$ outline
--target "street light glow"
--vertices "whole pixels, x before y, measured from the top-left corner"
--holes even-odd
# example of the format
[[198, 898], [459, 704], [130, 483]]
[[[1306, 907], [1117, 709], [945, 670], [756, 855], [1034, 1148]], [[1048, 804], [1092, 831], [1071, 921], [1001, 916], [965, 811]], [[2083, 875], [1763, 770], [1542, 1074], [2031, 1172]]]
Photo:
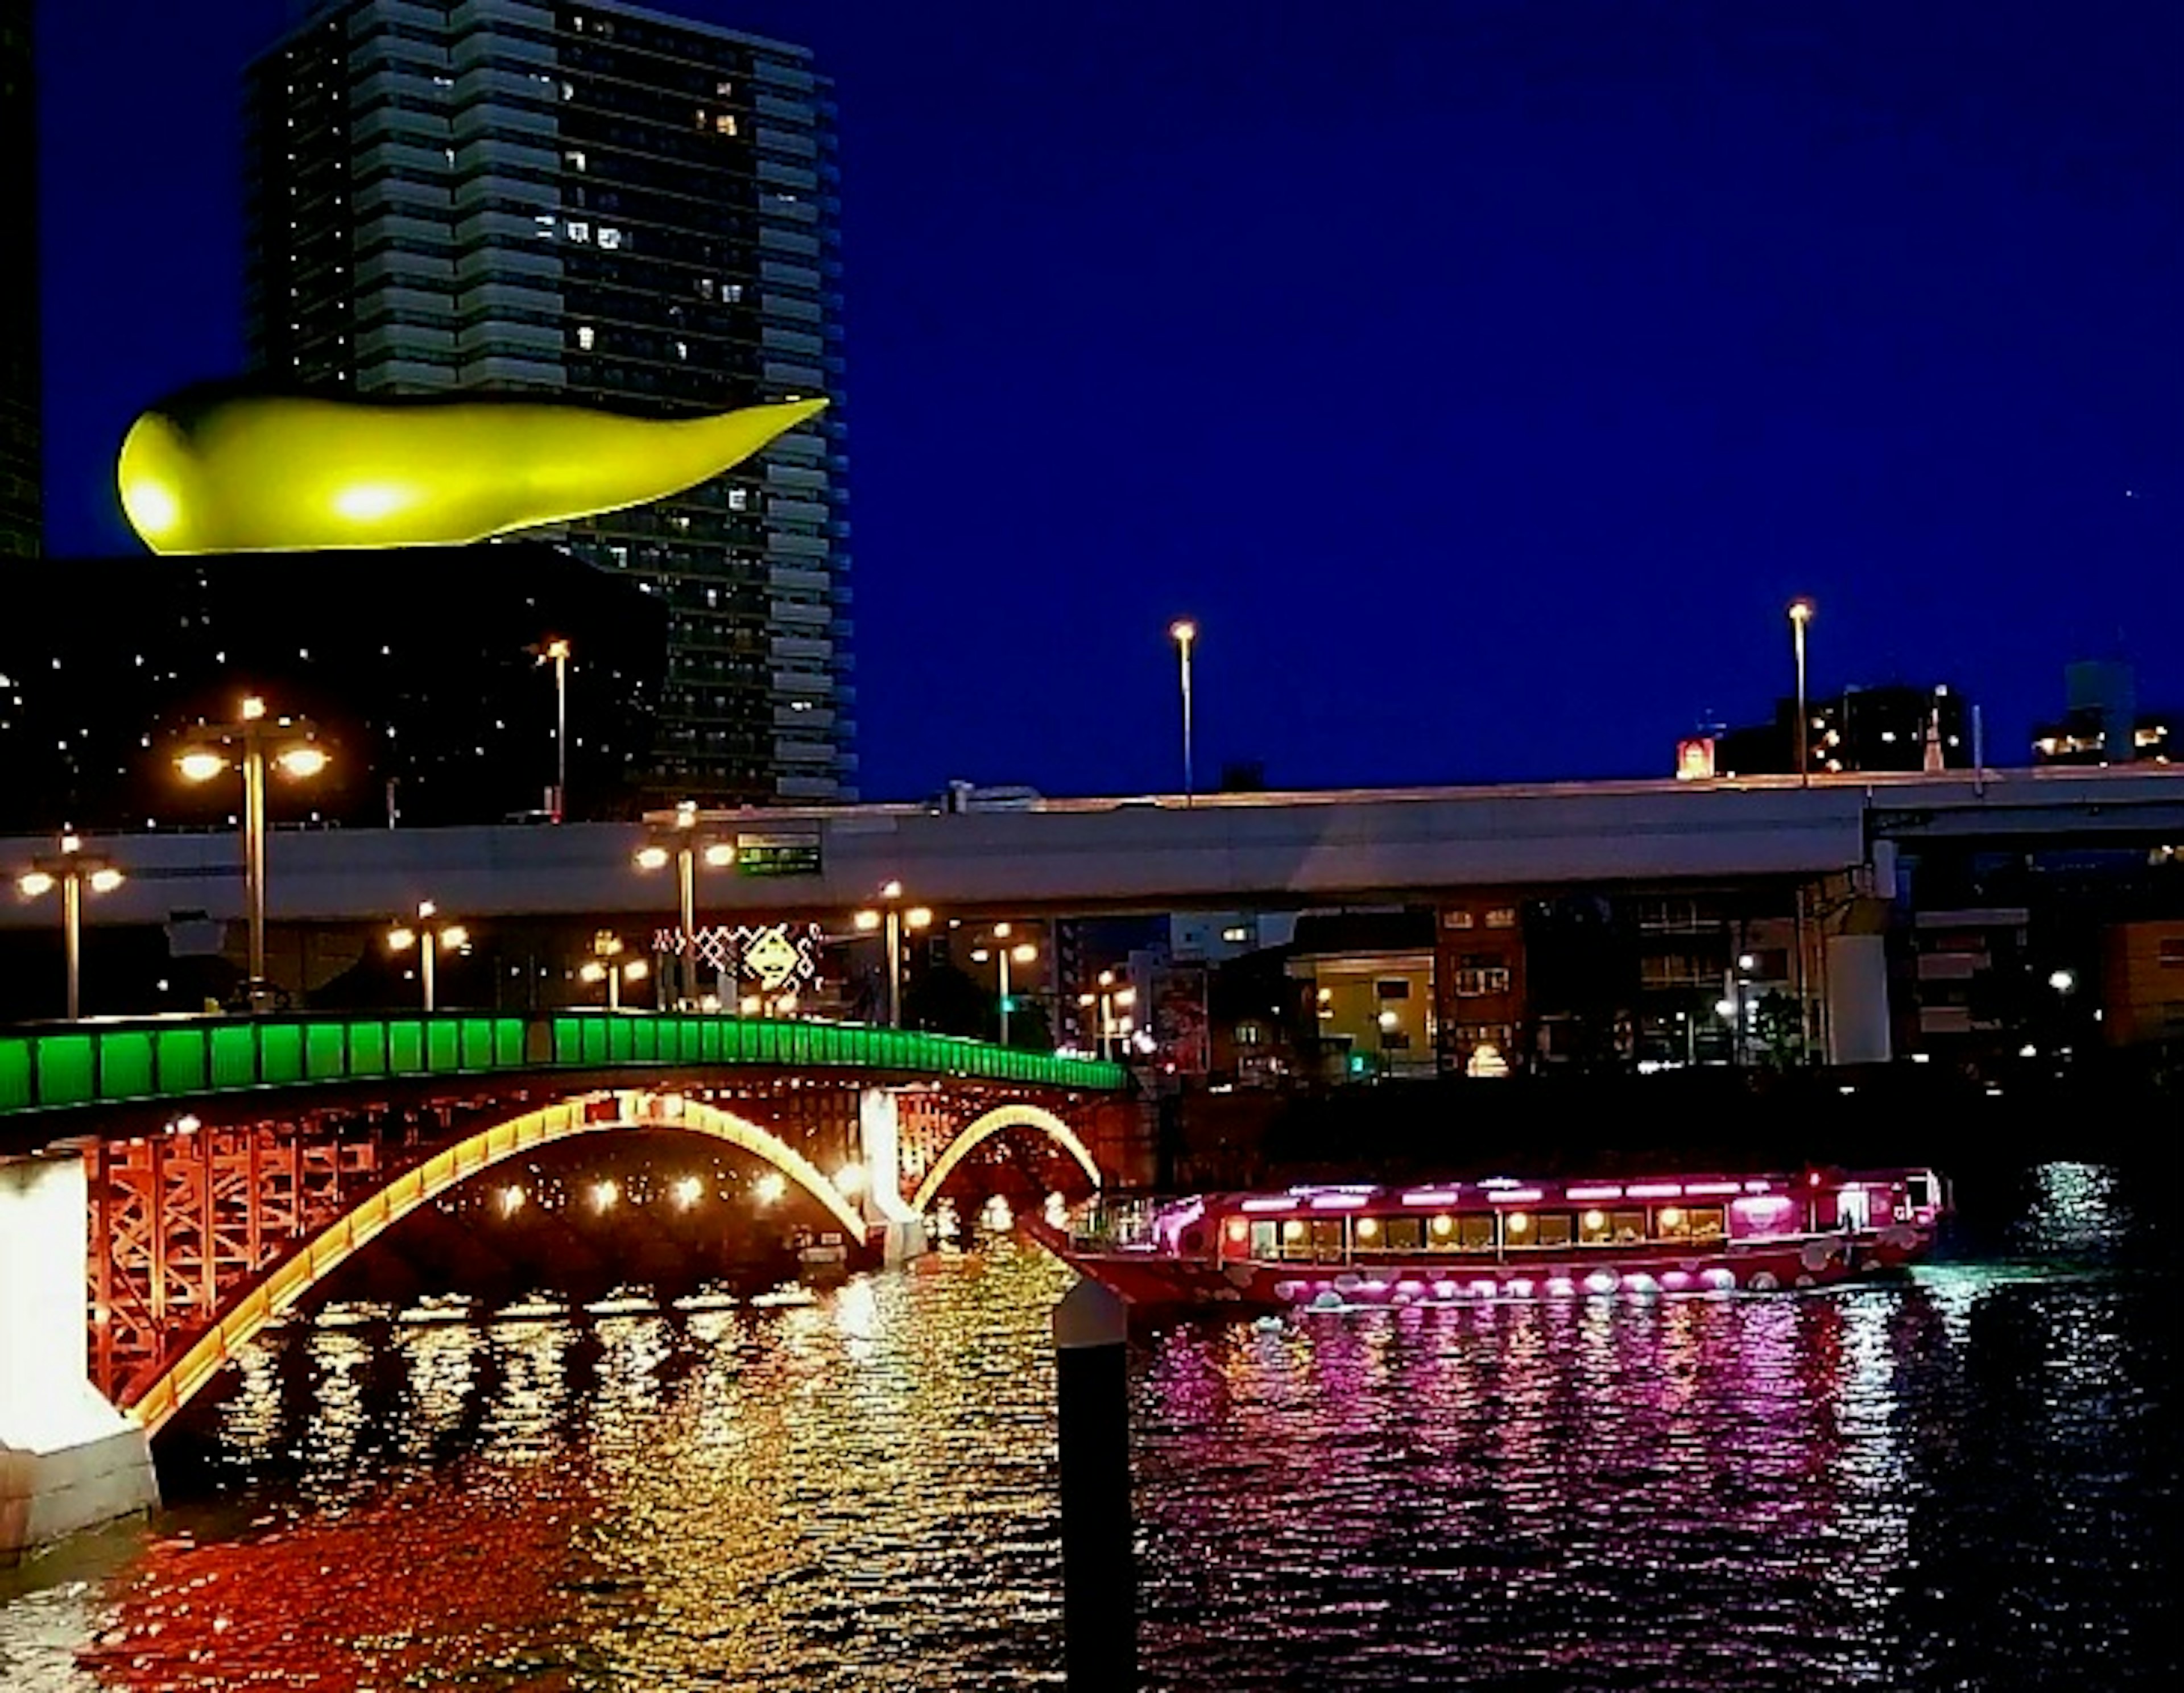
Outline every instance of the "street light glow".
[[703, 851], [703, 860], [708, 867], [719, 868], [728, 866], [734, 862], [736, 855], [735, 847], [723, 843], [716, 843], [706, 846]]
[[55, 879], [49, 874], [41, 871], [33, 871], [19, 877], [18, 886], [22, 895], [26, 897], [37, 897], [51, 891], [55, 885]]
[[677, 1182], [674, 1189], [674, 1198], [678, 1207], [686, 1210], [696, 1203], [703, 1191], [701, 1180], [695, 1176], [685, 1176]]
[[276, 762], [286, 774], [292, 779], [305, 779], [319, 775], [326, 767], [329, 757], [323, 750], [313, 746], [299, 746], [285, 750], [277, 756]]
[[758, 1176], [753, 1186], [753, 1198], [760, 1206], [769, 1206], [778, 1202], [786, 1193], [786, 1180], [778, 1171], [766, 1171]]
[[1011, 955], [1015, 961], [1021, 964], [1033, 962], [1038, 956], [1036, 947], [1029, 941], [1017, 944], [1012, 950]]
[[390, 948], [396, 951], [404, 951], [415, 945], [417, 937], [414, 930], [405, 926], [398, 926], [390, 931], [387, 939]]
[[467, 944], [469, 939], [466, 929], [461, 925], [454, 925], [442, 931], [439, 936], [439, 943], [445, 948], [460, 948]]
[[203, 782], [216, 777], [227, 768], [227, 760], [220, 754], [207, 751], [196, 751], [183, 754], [177, 761], [179, 771], [185, 779], [193, 782]]
[[888, 900], [896, 900], [901, 897], [903, 890], [901, 883], [898, 880], [891, 880], [883, 885], [879, 891], [879, 897]]
[[2059, 993], [2067, 993], [2072, 991], [2075, 985], [2075, 975], [2069, 969], [2058, 969], [2048, 976], [2048, 983], [2050, 987]]
[[929, 927], [933, 920], [933, 913], [928, 908], [916, 907], [910, 909], [905, 914], [905, 921], [907, 926], [915, 930]]
[[124, 873], [117, 869], [108, 867], [94, 870], [88, 878], [89, 886], [94, 892], [102, 893], [110, 891], [120, 886], [125, 879]]
[[882, 915], [878, 910], [866, 909], [855, 913], [854, 925], [858, 931], [867, 932], [875, 930], [881, 925]]
[[1791, 601], [1787, 609], [1787, 614], [1794, 623], [1802, 624], [1809, 623], [1814, 616], [1816, 608], [1814, 601], [1808, 598], [1801, 597]]
[[246, 696], [241, 703], [240, 714], [242, 719], [247, 723], [263, 719], [267, 711], [264, 699], [258, 696]]
[[638, 850], [635, 856], [635, 862], [638, 869], [649, 871], [664, 868], [669, 861], [670, 855], [666, 848], [657, 845], [649, 845]]
[[1188, 644], [1195, 639], [1197, 629], [1194, 621], [1188, 619], [1180, 619], [1172, 623], [1169, 632], [1172, 638], [1180, 643]]

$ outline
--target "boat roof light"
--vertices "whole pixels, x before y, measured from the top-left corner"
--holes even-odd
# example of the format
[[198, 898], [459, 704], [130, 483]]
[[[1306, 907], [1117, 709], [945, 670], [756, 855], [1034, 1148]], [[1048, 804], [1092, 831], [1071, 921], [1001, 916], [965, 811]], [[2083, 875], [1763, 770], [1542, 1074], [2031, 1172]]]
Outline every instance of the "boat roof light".
[[1655, 1182], [1629, 1185], [1624, 1191], [1627, 1197], [1633, 1199], [1674, 1199], [1682, 1196], [1683, 1189], [1682, 1184], [1676, 1182]]
[[1623, 1197], [1624, 1188], [1618, 1184], [1598, 1184], [1566, 1187], [1564, 1190], [1564, 1198], [1574, 1202], [1616, 1199]]
[[1454, 1187], [1414, 1190], [1404, 1193], [1401, 1196], [1402, 1203], [1407, 1205], [1429, 1206], [1444, 1205], [1456, 1203], [1459, 1194]]
[[1543, 1191], [1535, 1187], [1507, 1187], [1501, 1188], [1488, 1196], [1491, 1202], [1497, 1204], [1536, 1203], [1543, 1198]]

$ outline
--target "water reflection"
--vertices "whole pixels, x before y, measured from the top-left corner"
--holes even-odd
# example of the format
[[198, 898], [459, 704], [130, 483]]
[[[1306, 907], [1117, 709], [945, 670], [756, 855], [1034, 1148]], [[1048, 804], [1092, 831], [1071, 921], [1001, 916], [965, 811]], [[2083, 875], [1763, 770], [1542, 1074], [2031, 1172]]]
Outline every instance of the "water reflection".
[[[1147, 1687], [1173, 1689], [1480, 1687], [1877, 1688], [2162, 1685], [2173, 1667], [2168, 1511], [2177, 1491], [2171, 1240], [2116, 1171], [2062, 1165], [2006, 1186], [2014, 1209], [1986, 1219], [1991, 1252], [1905, 1285], [1833, 1294], [1401, 1308], [1169, 1329], [1139, 1349], [1133, 1368]], [[421, 1686], [1001, 1689], [1056, 1679], [1059, 1576], [1046, 1313], [1067, 1277], [1043, 1254], [1001, 1243], [774, 1308], [617, 1299], [604, 1315], [540, 1305], [527, 1321], [359, 1310], [270, 1334], [161, 1456], [179, 1505], [100, 1578], [0, 1586], [0, 1686], [29, 1689]]]

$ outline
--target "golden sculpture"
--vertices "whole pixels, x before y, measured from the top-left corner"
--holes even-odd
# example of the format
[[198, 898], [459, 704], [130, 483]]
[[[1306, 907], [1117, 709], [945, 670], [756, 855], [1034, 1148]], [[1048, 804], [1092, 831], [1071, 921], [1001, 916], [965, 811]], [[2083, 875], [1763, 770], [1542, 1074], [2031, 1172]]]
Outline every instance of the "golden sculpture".
[[171, 554], [457, 545], [651, 502], [682, 492], [734, 466], [827, 406], [824, 399], [762, 405], [688, 420], [644, 421], [563, 403], [484, 400], [392, 403], [247, 394], [153, 408], [138, 419], [125, 440], [118, 466], [121, 500], [132, 527], [155, 552]]

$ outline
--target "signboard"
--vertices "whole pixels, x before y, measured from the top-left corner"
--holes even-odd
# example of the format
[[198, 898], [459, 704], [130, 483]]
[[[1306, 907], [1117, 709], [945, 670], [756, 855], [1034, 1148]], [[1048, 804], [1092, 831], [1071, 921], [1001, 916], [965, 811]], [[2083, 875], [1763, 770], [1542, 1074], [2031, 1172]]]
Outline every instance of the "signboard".
[[756, 878], [816, 876], [822, 873], [822, 839], [816, 833], [738, 833], [736, 838], [736, 867], [738, 875]]
[[1678, 780], [1712, 779], [1715, 775], [1715, 740], [1711, 737], [1695, 737], [1680, 740], [1677, 746], [1675, 774]]
[[805, 954], [780, 926], [761, 930], [742, 947], [741, 962], [744, 973], [756, 978], [763, 990], [770, 992], [777, 991], [797, 979], [805, 964]]

